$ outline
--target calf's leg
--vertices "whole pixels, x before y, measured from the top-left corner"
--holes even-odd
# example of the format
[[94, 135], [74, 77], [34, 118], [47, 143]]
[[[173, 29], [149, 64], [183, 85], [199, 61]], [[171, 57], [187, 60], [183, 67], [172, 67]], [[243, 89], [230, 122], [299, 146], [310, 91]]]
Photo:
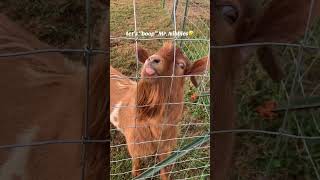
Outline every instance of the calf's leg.
[[140, 165], [140, 158], [135, 157], [135, 158], [132, 159], [132, 173], [133, 177], [135, 177], [141, 174], [140, 168], [141, 170]]
[[[169, 171], [170, 173], [173, 167], [173, 165], [168, 165], [170, 166], [163, 167], [160, 171], [160, 179], [163, 180], [167, 180], [171, 179], [169, 177]], [[159, 160], [160, 162], [166, 159], [169, 155], [170, 154], [164, 153], [166, 154], [159, 155]]]

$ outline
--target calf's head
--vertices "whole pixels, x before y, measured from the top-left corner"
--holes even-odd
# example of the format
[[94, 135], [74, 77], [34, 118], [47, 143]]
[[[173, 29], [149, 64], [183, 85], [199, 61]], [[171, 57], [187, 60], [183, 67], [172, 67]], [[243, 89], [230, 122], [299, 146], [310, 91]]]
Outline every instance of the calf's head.
[[[166, 76], [170, 76], [175, 75], [174, 81], [183, 82], [183, 75], [190, 75], [193, 85], [197, 86], [196, 82], [193, 75], [199, 75], [203, 73], [208, 65], [208, 58], [206, 57], [202, 58], [198, 60], [193, 63], [191, 63], [188, 59], [183, 53], [179, 47], [174, 47], [173, 43], [169, 42], [165, 42], [161, 48], [157, 52], [150, 56], [148, 55], [147, 51], [140, 47], [138, 49], [138, 59], [143, 65], [141, 72], [141, 75], [144, 81], [155, 82], [160, 79], [162, 79], [157, 77]], [[164, 79], [168, 80], [168, 77], [164, 77]]]

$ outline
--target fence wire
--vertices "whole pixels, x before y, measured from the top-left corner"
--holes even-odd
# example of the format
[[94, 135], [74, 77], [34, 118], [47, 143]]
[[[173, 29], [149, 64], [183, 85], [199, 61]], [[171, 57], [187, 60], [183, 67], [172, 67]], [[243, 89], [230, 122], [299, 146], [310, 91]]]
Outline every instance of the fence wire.
[[[144, 6], [147, 1], [141, 0], [123, 0], [118, 2], [111, 1], [111, 21], [118, 21], [111, 25], [111, 29], [117, 29], [112, 26], [119, 26], [121, 17], [120, 13], [125, 4], [131, 4], [125, 8], [130, 10], [127, 18], [130, 18], [128, 25], [125, 30], [121, 29], [121, 33], [111, 30], [111, 64], [118, 69], [133, 81], [138, 81], [142, 79], [139, 74], [140, 66], [138, 61], [137, 48], [139, 43], [155, 51], [161, 47], [163, 41], [172, 40], [175, 48], [179, 47], [190, 60], [194, 61], [205, 56], [209, 56], [210, 51], [209, 30], [209, 1], [184, 0], [176, 1], [162, 1], [155, 4], [149, 5], [147, 9]], [[137, 158], [143, 160], [143, 165], [139, 170], [143, 172], [151, 168], [157, 162], [156, 157], [160, 155], [169, 155], [175, 152], [180, 152], [182, 147], [198, 137], [202, 137], [209, 133], [209, 118], [210, 114], [209, 87], [209, 73], [208, 69], [204, 75], [191, 75], [198, 78], [200, 86], [195, 88], [186, 84], [184, 101], [176, 103], [165, 102], [160, 105], [183, 105], [187, 107], [187, 111], [184, 114], [181, 122], [177, 124], [170, 124], [167, 119], [167, 115], [168, 109], [166, 110], [161, 124], [155, 125], [162, 128], [169, 127], [178, 127], [181, 131], [179, 136], [174, 138], [168, 139], [159, 138], [154, 140], [139, 142], [131, 142], [133, 144], [145, 144], [158, 142], [156, 153]], [[207, 143], [194, 149], [184, 157], [171, 164], [174, 168], [166, 174], [173, 179], [185, 178], [189, 179], [203, 177], [208, 177], [209, 171], [209, 150], [210, 146]], [[133, 159], [128, 153], [126, 146], [131, 143], [125, 141], [123, 135], [111, 125], [111, 161], [110, 159], [111, 170], [110, 179], [116, 179], [133, 178], [131, 174], [131, 162]], [[188, 32], [193, 31], [193, 35], [186, 37], [173, 36], [171, 37], [146, 37], [140, 36], [128, 37], [124, 35], [126, 30], [131, 30], [134, 32], [145, 31], [184, 31]], [[178, 146], [170, 152], [166, 153], [161, 153], [159, 148], [160, 142], [169, 142], [172, 141], [178, 141]], [[173, 74], [169, 76], [159, 76], [151, 78], [166, 78], [171, 83], [167, 93], [172, 94], [173, 88], [173, 79], [177, 77], [191, 77], [188, 75], [178, 76], [174, 74], [175, 69], [172, 67]], [[130, 50], [127, 56], [131, 59], [135, 59], [135, 64], [118, 56], [124, 56], [125, 51], [117, 52], [117, 49], [127, 50], [127, 47], [132, 47], [132, 44], [135, 48]], [[112, 107], [113, 110], [118, 109], [146, 107], [147, 105], [132, 106], [127, 105]], [[194, 14], [199, 11], [195, 3], [203, 5], [202, 10], [206, 15], [200, 17]], [[147, 126], [136, 125], [124, 128], [143, 128]], [[150, 179], [159, 179], [159, 174], [155, 174]], [[123, 78], [114, 76], [110, 80], [118, 80]], [[176, 57], [174, 53], [174, 62], [176, 61]], [[158, 16], [152, 17], [153, 13]], [[197, 99], [192, 100], [191, 96]]]
[[91, 0], [84, 0], [85, 5], [86, 27], [86, 31], [87, 39], [83, 49], [39, 49], [21, 52], [9, 53], [0, 53], [0, 58], [7, 58], [14, 57], [31, 55], [47, 53], [82, 53], [85, 61], [86, 67], [86, 75], [85, 110], [85, 116], [83, 121], [84, 127], [84, 131], [81, 139], [52, 140], [43, 141], [28, 143], [10, 144], [4, 145], [0, 145], [0, 150], [4, 149], [23, 148], [34, 146], [38, 147], [40, 146], [56, 144], [82, 144], [81, 157], [81, 180], [85, 180], [85, 176], [86, 164], [88, 154], [86, 152], [86, 144], [95, 143], [106, 143], [111, 141], [108, 139], [100, 140], [102, 139], [93, 139], [89, 137], [88, 130], [89, 123], [90, 119], [89, 114], [89, 104], [90, 100], [89, 96], [90, 88], [90, 65], [92, 61], [92, 56], [98, 54], [106, 54], [107, 52], [106, 50], [98, 49], [94, 49], [92, 46], [93, 42], [92, 41], [92, 27], [93, 25], [91, 21]]
[[[262, 73], [260, 67], [254, 62], [250, 62], [245, 71], [243, 79], [237, 92], [240, 100], [238, 105], [239, 115], [238, 129], [231, 129], [211, 132], [211, 134], [217, 134], [232, 133], [237, 134], [240, 139], [234, 157], [234, 162], [238, 168], [233, 168], [232, 179], [255, 179], [261, 177], [265, 177], [279, 179], [294, 179], [297, 177], [304, 179], [320, 179], [320, 161], [319, 150], [320, 126], [319, 122], [320, 115], [319, 106], [312, 109], [307, 108], [302, 110], [291, 109], [295, 99], [319, 96], [319, 75], [320, 61], [319, 54], [320, 50], [319, 43], [319, 21], [311, 29], [311, 15], [315, 1], [312, 0], [304, 33], [303, 39], [296, 43], [284, 43], [270, 42], [252, 43], [234, 44], [222, 46], [211, 46], [212, 50], [224, 49], [238, 47], [261, 46], [271, 46], [277, 49], [282, 58], [281, 60], [283, 68], [286, 72], [286, 79], [282, 80], [280, 84], [276, 84], [267, 79], [267, 75]], [[259, 104], [270, 99], [274, 101], [285, 105], [285, 111], [278, 113], [278, 117], [271, 120], [266, 120], [253, 111], [252, 104]], [[261, 99], [259, 102], [253, 102], [253, 99]]]

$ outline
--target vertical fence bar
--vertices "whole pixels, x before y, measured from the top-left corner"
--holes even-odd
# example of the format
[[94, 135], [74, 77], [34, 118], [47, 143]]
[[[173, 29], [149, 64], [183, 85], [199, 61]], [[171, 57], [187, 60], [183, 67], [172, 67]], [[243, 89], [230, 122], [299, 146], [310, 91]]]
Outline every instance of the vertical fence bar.
[[165, 6], [165, 0], [161, 0], [161, 3], [163, 9]]
[[[161, 131], [159, 139], [159, 143], [157, 144], [157, 148], [154, 159], [154, 163], [155, 161], [156, 163], [159, 152], [159, 150], [161, 145], [161, 141], [163, 136], [163, 128], [168, 122], [169, 111], [170, 105], [168, 104], [166, 105], [165, 106], [164, 116], [163, 120], [160, 125], [161, 129]], [[172, 73], [170, 79], [170, 80], [169, 98], [172, 93], [174, 76], [175, 76], [175, 72], [176, 54], [176, 42], [177, 40], [176, 33], [174, 34], [173, 47], [173, 58]], [[177, 31], [176, 14], [176, 7], [178, 3], [178, 0], [174, 0], [173, 5], [172, 13], [172, 17], [174, 29], [175, 33]], [[170, 103], [171, 98], [170, 97], [166, 103]], [[155, 163], [154, 165], [156, 165]]]
[[[182, 22], [182, 31], [186, 30], [185, 29], [186, 20], [188, 12], [189, 0], [186, 0], [186, 2], [184, 10], [184, 14]], [[182, 49], [183, 42], [184, 41], [180, 41], [180, 46]]]
[[[88, 135], [89, 117], [89, 106], [90, 80], [90, 69], [92, 44], [91, 37], [91, 2], [90, 0], [86, 0], [85, 2], [86, 16], [86, 20], [87, 40], [87, 44], [85, 48], [84, 55], [86, 66], [86, 82], [85, 101], [85, 114], [84, 131], [82, 136], [82, 140], [87, 140], [89, 139]], [[86, 162], [87, 158], [86, 143], [84, 142], [82, 144], [82, 154], [81, 161], [82, 169], [81, 180], [85, 180]]]
[[173, 0], [173, 4], [171, 18], [171, 20], [174, 24], [174, 17], [176, 16], [176, 12], [178, 4], [178, 0]]

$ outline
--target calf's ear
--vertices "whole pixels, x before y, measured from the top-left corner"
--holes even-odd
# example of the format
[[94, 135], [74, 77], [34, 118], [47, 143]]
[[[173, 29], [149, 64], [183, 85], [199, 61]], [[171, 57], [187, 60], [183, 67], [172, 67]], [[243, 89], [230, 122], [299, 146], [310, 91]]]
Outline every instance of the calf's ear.
[[149, 56], [147, 51], [141, 47], [138, 47], [137, 50], [137, 54], [139, 62], [143, 63], [147, 60]]
[[[209, 69], [209, 59], [208, 57], [204, 57], [198, 60], [193, 63], [190, 69], [186, 74], [189, 75], [199, 75], [204, 73], [205, 71], [205, 70]], [[196, 76], [192, 76], [190, 77], [191, 81], [196, 88], [198, 85], [196, 78]]]

